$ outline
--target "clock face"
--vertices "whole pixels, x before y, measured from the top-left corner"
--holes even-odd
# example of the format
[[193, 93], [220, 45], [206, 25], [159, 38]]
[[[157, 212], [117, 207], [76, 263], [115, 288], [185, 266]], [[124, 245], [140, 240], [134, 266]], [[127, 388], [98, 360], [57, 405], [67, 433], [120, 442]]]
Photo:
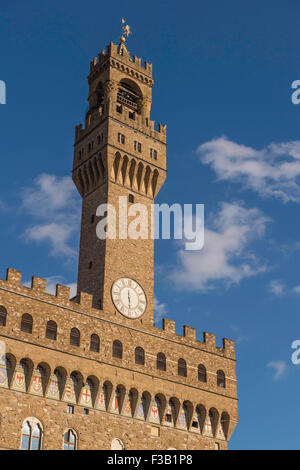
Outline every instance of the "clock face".
[[112, 299], [115, 306], [119, 312], [128, 318], [136, 319], [142, 316], [145, 311], [147, 303], [146, 298], [144, 291], [140, 285], [135, 281], [129, 278], [120, 278], [113, 283], [111, 291]]

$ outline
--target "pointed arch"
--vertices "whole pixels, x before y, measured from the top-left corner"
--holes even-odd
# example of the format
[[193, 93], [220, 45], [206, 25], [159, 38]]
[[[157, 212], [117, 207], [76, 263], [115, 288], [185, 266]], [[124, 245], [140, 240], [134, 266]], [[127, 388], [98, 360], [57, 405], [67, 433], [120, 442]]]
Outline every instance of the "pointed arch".
[[144, 189], [146, 194], [148, 194], [149, 185], [151, 174], [151, 170], [149, 166], [147, 166], [145, 171], [144, 178]]
[[151, 187], [152, 192], [152, 196], [154, 197], [156, 196], [156, 192], [157, 184], [159, 173], [157, 169], [155, 169], [152, 174]]
[[139, 162], [136, 175], [137, 186], [138, 190], [143, 190], [143, 188], [141, 188], [142, 184], [142, 180], [144, 169], [144, 165], [140, 162]]
[[129, 184], [131, 188], [135, 188], [134, 181], [135, 183], [134, 179], [136, 171], [137, 164], [135, 159], [131, 159], [129, 166], [129, 173], [128, 171], [129, 177]]
[[119, 152], [118, 151], [115, 155], [115, 157], [112, 170], [112, 176], [115, 182], [116, 181], [118, 180], [119, 169], [120, 167], [121, 156]]
[[129, 160], [127, 156], [125, 155], [122, 160], [121, 175], [122, 181], [121, 181], [124, 186], [126, 184], [127, 176], [127, 172], [128, 164]]

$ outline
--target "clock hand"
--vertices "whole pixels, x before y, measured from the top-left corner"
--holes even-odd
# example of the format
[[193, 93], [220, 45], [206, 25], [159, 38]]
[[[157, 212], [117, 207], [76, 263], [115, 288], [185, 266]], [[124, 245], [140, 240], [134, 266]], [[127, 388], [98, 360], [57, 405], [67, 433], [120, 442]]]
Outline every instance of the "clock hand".
[[130, 301], [130, 292], [128, 289], [128, 300], [129, 308], [131, 308]]

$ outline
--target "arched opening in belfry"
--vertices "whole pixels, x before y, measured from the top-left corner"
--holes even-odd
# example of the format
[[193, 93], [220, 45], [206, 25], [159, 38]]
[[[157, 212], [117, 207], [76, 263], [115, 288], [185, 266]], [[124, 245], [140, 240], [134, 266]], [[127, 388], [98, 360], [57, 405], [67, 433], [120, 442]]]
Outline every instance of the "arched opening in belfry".
[[117, 101], [130, 109], [140, 113], [140, 101], [142, 97], [141, 91], [137, 84], [133, 81], [128, 79], [122, 79], [119, 83], [117, 95]]

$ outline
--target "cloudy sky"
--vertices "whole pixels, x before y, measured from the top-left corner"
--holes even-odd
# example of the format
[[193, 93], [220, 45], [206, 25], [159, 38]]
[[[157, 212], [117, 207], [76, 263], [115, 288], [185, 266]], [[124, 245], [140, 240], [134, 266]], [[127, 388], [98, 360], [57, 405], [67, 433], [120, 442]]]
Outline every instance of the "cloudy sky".
[[201, 203], [205, 205], [205, 245], [202, 251], [185, 251], [181, 243], [166, 240], [156, 241], [155, 265], [156, 269], [155, 307], [157, 324], [165, 316], [176, 320], [176, 330], [181, 333], [183, 324], [195, 326], [200, 340], [204, 331], [215, 332], [218, 346], [225, 336], [236, 340], [240, 422], [230, 442], [230, 449], [299, 448], [300, 399], [299, 394], [300, 366], [292, 363], [292, 342], [300, 338], [300, 110], [291, 100], [291, 83], [300, 78], [298, 46], [300, 42], [299, 18], [300, 4], [295, 0], [265, 2], [232, 0], [190, 1], [113, 2], [91, 0], [87, 8], [79, 1], [13, 1], [1, 4], [0, 31], [0, 77], [7, 85], [7, 105], [0, 105], [1, 164], [0, 181], [0, 273], [3, 278], [7, 266], [23, 271], [23, 283], [28, 283], [34, 274], [47, 278], [50, 292], [58, 281], [75, 287], [80, 219], [80, 200], [71, 180], [74, 127], [82, 121], [87, 105], [89, 61], [111, 40], [117, 43], [120, 32], [120, 19], [125, 16], [134, 31], [127, 44], [131, 52], [153, 63], [155, 82], [153, 97], [152, 118], [168, 125], [168, 179], [158, 198], [159, 203]]

